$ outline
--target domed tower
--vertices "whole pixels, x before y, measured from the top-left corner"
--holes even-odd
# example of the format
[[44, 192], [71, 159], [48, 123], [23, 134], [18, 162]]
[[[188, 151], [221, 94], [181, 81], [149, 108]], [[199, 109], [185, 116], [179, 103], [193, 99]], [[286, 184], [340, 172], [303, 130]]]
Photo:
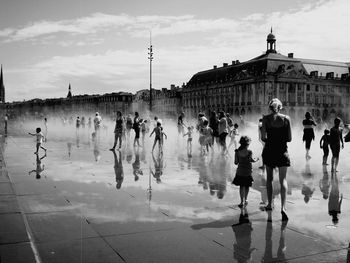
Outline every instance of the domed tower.
[[271, 28], [271, 32], [268, 34], [267, 39], [267, 49], [266, 53], [268, 54], [269, 53], [277, 53], [276, 50], [276, 40], [275, 36], [272, 32], [272, 26]]

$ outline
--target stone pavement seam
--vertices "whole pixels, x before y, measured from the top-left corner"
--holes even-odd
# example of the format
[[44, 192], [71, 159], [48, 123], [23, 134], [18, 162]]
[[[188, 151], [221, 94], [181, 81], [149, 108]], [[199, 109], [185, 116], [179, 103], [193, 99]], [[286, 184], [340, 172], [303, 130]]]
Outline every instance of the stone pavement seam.
[[[21, 212], [19, 213], [22, 215], [23, 223], [24, 223], [27, 234], [29, 241], [35, 260], [37, 263], [41, 263], [42, 262], [39, 256], [38, 250], [37, 249], [35, 245], [33, 240], [31, 231], [26, 217], [21, 206], [20, 205], [17, 198], [16, 198], [18, 206], [19, 207]], [[4, 157], [2, 146], [0, 144], [0, 158], [2, 161], [2, 167], [6, 169], [4, 170], [7, 170], [6, 165], [6, 163]], [[11, 182], [11, 188], [14, 190], [12, 186], [13, 182], [12, 182], [9, 174], [8, 171], [7, 172], [8, 177], [10, 184]]]

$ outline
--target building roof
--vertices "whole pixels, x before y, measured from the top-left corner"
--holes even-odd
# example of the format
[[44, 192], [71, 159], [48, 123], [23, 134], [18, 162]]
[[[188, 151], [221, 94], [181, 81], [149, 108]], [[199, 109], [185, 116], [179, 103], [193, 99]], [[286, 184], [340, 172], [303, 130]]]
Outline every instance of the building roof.
[[299, 60], [301, 61], [308, 74], [313, 71], [318, 71], [318, 74], [324, 76], [329, 72], [334, 72], [334, 76], [339, 76], [339, 78], [342, 74], [346, 74], [350, 72], [349, 71], [350, 63], [339, 62], [308, 59], [304, 59], [300, 58]]
[[285, 70], [293, 68], [295, 70], [303, 74], [307, 73], [300, 60], [294, 58], [290, 58], [281, 54], [275, 53], [266, 53], [264, 54], [242, 63], [234, 63], [234, 64], [208, 70], [199, 72], [194, 75], [190, 80], [188, 84], [189, 85], [196, 83], [200, 83], [207, 82], [225, 80], [233, 80], [238, 78], [242, 78], [242, 74], [246, 76], [260, 76], [264, 74], [273, 74], [277, 72], [283, 64]]
[[318, 71], [318, 75], [325, 77], [327, 73], [334, 72], [334, 77], [341, 77], [342, 74], [350, 74], [350, 63], [318, 60], [289, 57], [278, 53], [270, 53], [266, 53], [245, 62], [239, 63], [234, 63], [231, 65], [226, 65], [208, 70], [202, 71], [195, 74], [190, 80], [187, 85], [191, 86], [192, 84], [207, 83], [218, 81], [224, 81], [222, 82], [233, 80], [244, 79], [244, 77], [249, 78], [261, 76], [268, 74], [272, 75], [281, 73], [288, 70], [293, 70], [299, 74], [308, 76], [313, 71]]

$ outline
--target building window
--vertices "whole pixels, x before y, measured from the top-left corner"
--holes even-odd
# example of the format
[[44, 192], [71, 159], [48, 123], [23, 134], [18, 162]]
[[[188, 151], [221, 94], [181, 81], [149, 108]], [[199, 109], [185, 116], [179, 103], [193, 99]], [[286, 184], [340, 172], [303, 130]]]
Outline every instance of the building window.
[[319, 88], [317, 84], [315, 87], [315, 92], [318, 92], [319, 90]]
[[310, 86], [311, 85], [307, 84], [307, 89], [305, 90], [310, 91]]
[[311, 103], [311, 98], [310, 94], [306, 94], [306, 103], [309, 104]]

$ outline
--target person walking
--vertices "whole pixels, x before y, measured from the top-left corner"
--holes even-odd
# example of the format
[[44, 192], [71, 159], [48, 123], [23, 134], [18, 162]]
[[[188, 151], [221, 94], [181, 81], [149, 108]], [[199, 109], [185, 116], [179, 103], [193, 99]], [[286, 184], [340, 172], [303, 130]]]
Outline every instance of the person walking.
[[241, 203], [238, 205], [241, 209], [243, 206], [247, 206], [248, 202], [247, 200], [249, 189], [252, 185], [253, 180], [252, 173], [252, 162], [258, 161], [258, 159], [253, 158], [253, 154], [251, 150], [249, 150], [249, 146], [252, 140], [247, 136], [242, 136], [239, 141], [240, 147], [235, 150], [235, 159], [234, 161], [235, 165], [238, 165], [235, 177], [232, 183], [240, 187], [240, 190], [239, 188]]
[[303, 140], [305, 143], [306, 154], [305, 157], [307, 160], [311, 159], [311, 157], [309, 153], [311, 145], [311, 141], [314, 140], [315, 136], [313, 126], [316, 126], [316, 124], [313, 119], [310, 113], [311, 112], [306, 112], [305, 117], [305, 118], [302, 123], [304, 128], [303, 133]]
[[282, 221], [287, 221], [288, 217], [286, 213], [286, 196], [288, 187], [286, 177], [287, 169], [290, 165], [290, 161], [287, 148], [287, 143], [292, 141], [291, 125], [289, 116], [281, 114], [282, 104], [280, 100], [274, 97], [269, 103], [270, 114], [263, 117], [261, 134], [262, 138], [261, 138], [265, 143], [262, 155], [263, 163], [266, 167], [267, 179], [266, 185], [268, 198], [268, 203], [265, 209], [268, 210], [272, 210], [273, 208], [272, 202], [273, 190], [272, 184], [273, 180], [273, 170], [277, 167], [279, 171], [279, 177], [281, 201], [281, 209]]
[[342, 133], [342, 129], [340, 126], [341, 121], [340, 118], [335, 118], [334, 121], [334, 125], [330, 130], [329, 144], [332, 152], [331, 167], [331, 171], [333, 172], [337, 172], [337, 168], [339, 160], [340, 148], [340, 143], [342, 144], [342, 148], [344, 148], [344, 145]]
[[117, 115], [115, 127], [114, 132], [115, 135], [114, 140], [114, 144], [112, 148], [109, 150], [114, 151], [119, 139], [119, 148], [118, 148], [120, 151], [122, 144], [123, 126], [123, 120], [122, 113], [119, 111], [117, 111]]

